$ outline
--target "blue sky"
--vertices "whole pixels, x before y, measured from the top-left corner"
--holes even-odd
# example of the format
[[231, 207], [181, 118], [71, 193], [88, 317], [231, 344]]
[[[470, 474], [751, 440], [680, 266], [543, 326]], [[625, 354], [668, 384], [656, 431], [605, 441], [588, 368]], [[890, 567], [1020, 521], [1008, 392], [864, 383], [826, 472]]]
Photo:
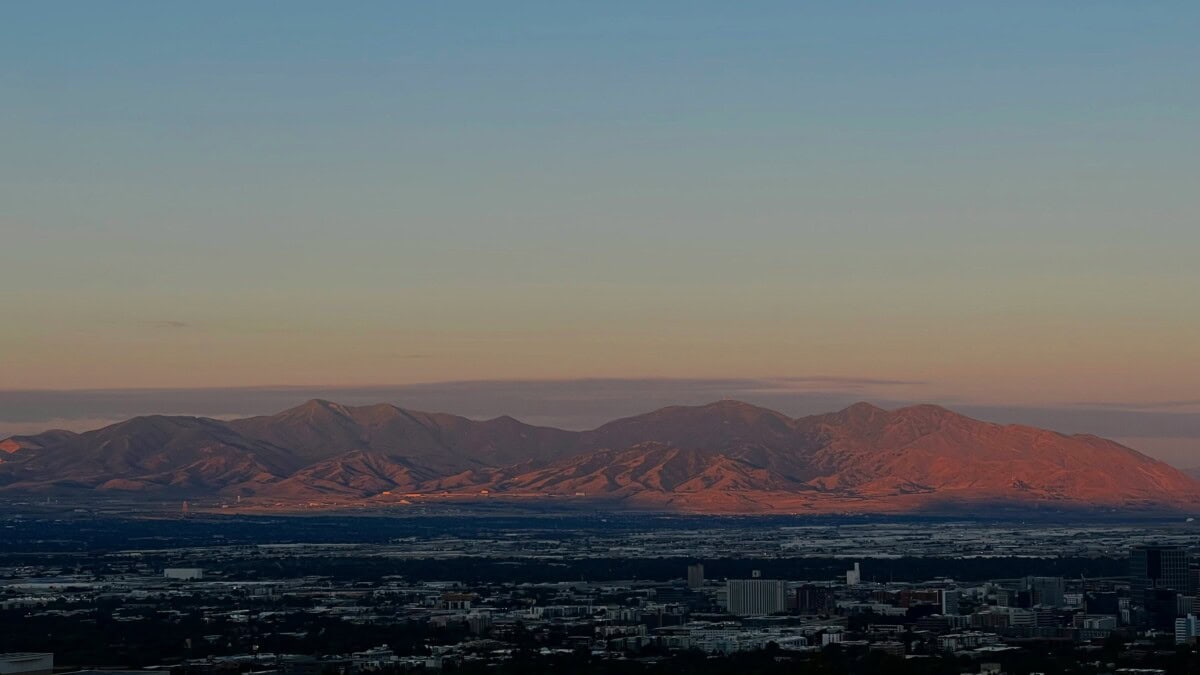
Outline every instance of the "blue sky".
[[0, 6], [0, 354], [0, 389], [399, 384], [479, 379], [846, 377], [922, 382], [893, 398], [1032, 405], [1112, 400], [1146, 405], [1200, 399], [1199, 287], [1200, 5], [1188, 2], [822, 3], [437, 3], [27, 2]]

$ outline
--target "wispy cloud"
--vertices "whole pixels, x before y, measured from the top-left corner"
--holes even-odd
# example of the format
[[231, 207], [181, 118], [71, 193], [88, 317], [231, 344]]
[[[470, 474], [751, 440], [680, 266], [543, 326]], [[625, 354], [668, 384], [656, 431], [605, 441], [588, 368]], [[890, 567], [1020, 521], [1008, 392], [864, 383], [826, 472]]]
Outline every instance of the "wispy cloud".
[[1200, 399], [1185, 399], [1181, 400], [1175, 400], [1144, 402], [1119, 402], [1105, 401], [1077, 402], [1069, 404], [1071, 407], [1134, 410], [1173, 410], [1200, 407]]
[[918, 380], [885, 379], [858, 377], [827, 376], [801, 376], [797, 377], [787, 377], [777, 378], [771, 381], [803, 383], [846, 384], [881, 385], [917, 385], [928, 384], [928, 381]]
[[187, 322], [178, 320], [148, 320], [141, 323], [144, 325], [152, 328], [167, 329], [181, 329], [191, 327], [191, 324]]
[[873, 388], [906, 387], [919, 387], [932, 384], [928, 381], [834, 376], [801, 376], [797, 377], [785, 377], [762, 380], [762, 386], [758, 388], [750, 388], [746, 390], [765, 393], [775, 392], [826, 390], [844, 390], [861, 391]]

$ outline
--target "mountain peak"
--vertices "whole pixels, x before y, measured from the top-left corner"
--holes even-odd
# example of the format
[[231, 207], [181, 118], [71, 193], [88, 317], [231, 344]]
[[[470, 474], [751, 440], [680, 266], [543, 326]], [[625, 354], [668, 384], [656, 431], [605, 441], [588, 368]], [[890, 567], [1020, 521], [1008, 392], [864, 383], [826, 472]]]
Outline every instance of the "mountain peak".
[[764, 411], [775, 412], [760, 406], [736, 399], [721, 399], [707, 404], [701, 405], [700, 408], [714, 410], [736, 410], [740, 411], [745, 410]]
[[690, 406], [668, 406], [643, 415], [616, 421], [617, 423], [639, 421], [643, 423], [672, 424], [687, 425], [699, 428], [707, 424], [717, 424], [747, 426], [766, 424], [776, 427], [790, 427], [794, 421], [782, 413], [746, 402], [732, 399], [723, 399], [706, 404]]
[[60, 429], [52, 429], [33, 435], [15, 435], [0, 441], [0, 452], [11, 454], [24, 450], [38, 450], [67, 441], [78, 436], [76, 432]]
[[280, 413], [282, 415], [297, 414], [308, 415], [319, 414], [334, 415], [344, 417], [351, 415], [349, 409], [344, 405], [324, 399], [314, 398], [305, 402], [300, 405]]
[[967, 420], [972, 419], [967, 417], [942, 406], [934, 404], [918, 404], [895, 409], [890, 411], [868, 402], [856, 402], [835, 414], [843, 419], [863, 422], [875, 420], [881, 422], [889, 422], [901, 420], [914, 421], [940, 422], [952, 419], [960, 419]]
[[874, 424], [882, 423], [888, 414], [886, 410], [867, 402], [857, 402], [834, 413], [815, 416], [817, 420], [834, 420], [840, 423], [846, 423], [855, 425]]
[[506, 416], [480, 422], [452, 415], [404, 410], [388, 404], [349, 407], [323, 399], [313, 399], [280, 414], [227, 421], [188, 417], [146, 416], [80, 435], [49, 433], [0, 444], [5, 453], [0, 492], [75, 486], [135, 485], [163, 494], [184, 489], [295, 500], [329, 492], [366, 498], [397, 489], [415, 492], [444, 491], [467, 500], [486, 488], [494, 495], [592, 496], [673, 510], [756, 512], [911, 511], [944, 504], [1039, 503], [1103, 507], [1200, 505], [1200, 485], [1176, 470], [1115, 443], [1089, 436], [1065, 436], [1030, 428], [977, 421], [936, 405], [916, 405], [890, 411], [862, 401], [837, 412], [797, 419], [742, 401], [726, 399], [701, 405], [668, 407], [580, 432], [529, 426]]
[[843, 409], [841, 412], [851, 414], [874, 414], [886, 412], [886, 410], [869, 402], [864, 401], [860, 401], [852, 404]]
[[297, 408], [312, 409], [316, 408], [327, 409], [345, 409], [342, 405], [330, 400], [318, 398], [312, 398], [302, 404]]
[[726, 398], [724, 399], [720, 399], [699, 406], [705, 408], [720, 408], [724, 407], [743, 408], [754, 408], [759, 407], [752, 404], [736, 399]]
[[893, 411], [895, 415], [900, 416], [927, 419], [966, 418], [964, 416], [940, 405], [932, 404], [920, 404], [909, 406]]
[[784, 417], [781, 413], [761, 406], [734, 399], [723, 399], [698, 406], [699, 410], [740, 417], [749, 416], [768, 415], [774, 417]]
[[167, 433], [180, 430], [202, 428], [208, 427], [214, 424], [220, 424], [208, 418], [180, 415], [151, 414], [129, 418], [100, 429], [99, 431], [112, 431], [121, 433], [134, 432], [152, 432]]

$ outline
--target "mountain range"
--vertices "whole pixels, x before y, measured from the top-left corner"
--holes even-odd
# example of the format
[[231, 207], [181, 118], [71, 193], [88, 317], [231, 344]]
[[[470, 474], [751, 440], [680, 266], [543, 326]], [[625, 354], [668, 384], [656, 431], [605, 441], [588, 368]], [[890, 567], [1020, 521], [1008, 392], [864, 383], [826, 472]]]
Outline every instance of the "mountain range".
[[150, 500], [211, 498], [258, 506], [304, 504], [334, 508], [352, 505], [512, 499], [551, 505], [572, 500], [605, 507], [643, 510], [730, 513], [903, 512], [981, 510], [992, 506], [1180, 510], [1200, 507], [1200, 482], [1165, 464], [1112, 441], [1089, 435], [1067, 435], [1030, 427], [982, 422], [930, 404], [887, 410], [862, 402], [832, 413], [796, 418], [738, 401], [721, 401], [702, 406], [675, 406], [610, 422], [587, 432], [528, 425], [507, 416], [480, 421], [449, 414], [417, 412], [385, 404], [351, 407], [316, 399], [275, 415], [229, 420], [176, 416], [141, 416], [84, 434], [57, 430], [0, 440], [0, 492], [119, 496]]

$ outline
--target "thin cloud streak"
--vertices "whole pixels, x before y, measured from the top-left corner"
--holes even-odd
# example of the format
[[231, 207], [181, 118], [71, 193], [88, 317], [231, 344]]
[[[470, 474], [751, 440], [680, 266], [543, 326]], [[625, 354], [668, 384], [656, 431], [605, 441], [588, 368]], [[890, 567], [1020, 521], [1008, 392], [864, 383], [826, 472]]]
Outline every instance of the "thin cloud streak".
[[394, 386], [344, 387], [300, 386], [199, 389], [148, 389], [0, 391], [0, 423], [42, 423], [52, 420], [91, 419], [118, 419], [149, 413], [215, 416], [271, 414], [311, 398], [327, 398], [351, 405], [387, 402], [420, 410], [449, 412], [479, 418], [512, 415], [529, 422], [581, 429], [667, 405], [705, 403], [724, 398], [737, 398], [796, 416], [832, 411], [863, 399], [889, 408], [924, 402], [939, 403], [985, 420], [1034, 425], [1068, 433], [1091, 433], [1113, 437], [1200, 438], [1200, 413], [1105, 407], [1086, 408], [1071, 404], [1045, 407], [981, 405], [933, 393], [931, 382], [825, 376], [800, 376], [763, 379], [690, 379], [622, 378], [602, 379], [457, 381]]
[[1165, 410], [1200, 407], [1200, 399], [1187, 399], [1183, 400], [1177, 400], [1142, 402], [1077, 402], [1068, 405], [1073, 407], [1133, 410]]
[[1046, 407], [982, 405], [922, 392], [933, 388], [931, 382], [826, 376], [799, 377], [718, 379], [621, 378], [601, 379], [457, 381], [394, 386], [342, 387], [296, 386], [198, 389], [143, 389], [0, 391], [0, 438], [58, 428], [82, 432], [143, 414], [189, 415], [224, 419], [276, 413], [312, 398], [328, 398], [351, 406], [386, 402], [410, 409], [454, 413], [481, 420], [509, 414], [528, 423], [570, 429], [589, 429], [616, 418], [631, 416], [669, 405], [696, 405], [731, 397], [797, 416], [830, 412], [864, 399], [889, 409], [917, 403], [938, 403], [979, 419], [1005, 424], [1023, 424], [1068, 433], [1088, 433], [1115, 439], [1127, 439], [1131, 447], [1184, 468], [1200, 465], [1200, 413], [1066, 404]]

